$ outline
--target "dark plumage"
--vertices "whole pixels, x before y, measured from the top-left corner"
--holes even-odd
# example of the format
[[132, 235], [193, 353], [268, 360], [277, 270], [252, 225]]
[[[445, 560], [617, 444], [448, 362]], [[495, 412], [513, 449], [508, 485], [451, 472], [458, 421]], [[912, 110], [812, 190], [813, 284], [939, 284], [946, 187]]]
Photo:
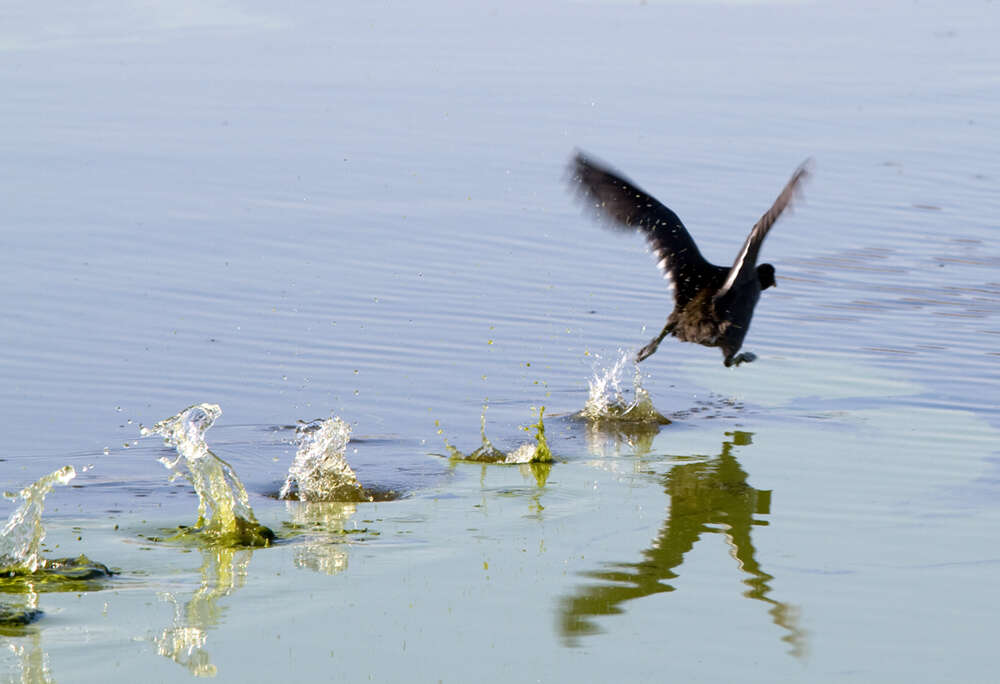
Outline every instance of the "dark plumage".
[[754, 225], [732, 267], [727, 268], [711, 264], [703, 258], [690, 234], [674, 212], [615, 172], [581, 153], [577, 153], [571, 165], [572, 180], [587, 203], [609, 220], [614, 228], [641, 231], [646, 237], [662, 271], [673, 287], [675, 306], [660, 334], [638, 352], [637, 360], [641, 361], [653, 354], [664, 337], [669, 334], [683, 341], [721, 348], [726, 367], [752, 361], [756, 358], [751, 352], [737, 353], [742, 345], [761, 291], [776, 285], [774, 266], [767, 264], [756, 265], [762, 243], [771, 227], [790, 204], [799, 186], [809, 173], [810, 161], [803, 163], [795, 172], [771, 207]]

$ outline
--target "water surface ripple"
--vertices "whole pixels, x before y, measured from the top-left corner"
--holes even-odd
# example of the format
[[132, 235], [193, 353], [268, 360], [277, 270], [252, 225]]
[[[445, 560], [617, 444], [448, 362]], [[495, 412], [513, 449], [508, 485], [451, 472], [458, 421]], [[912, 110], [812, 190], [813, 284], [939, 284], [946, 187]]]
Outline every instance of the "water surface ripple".
[[[0, 658], [13, 680], [176, 681], [211, 673], [231, 680], [662, 681], [861, 682], [992, 681], [1000, 488], [1000, 275], [995, 9], [989, 2], [785, 3], [455, 3], [269, 6], [250, 0], [221, 3], [97, 1], [79, 5], [24, 4], [0, 21], [4, 221], [0, 268], [5, 320], [0, 330], [1, 479], [13, 491], [69, 464], [79, 476], [46, 498], [44, 557], [98, 557], [117, 574], [79, 592], [43, 593], [25, 585], [5, 598], [12, 614], [43, 617], [1, 633]], [[776, 266], [778, 287], [764, 293], [745, 343], [758, 362], [726, 370], [712, 350], [669, 340], [606, 398], [627, 408], [641, 391], [666, 423], [580, 421], [602, 368], [644, 345], [669, 315], [670, 295], [642, 241], [607, 232], [587, 218], [566, 189], [565, 166], [576, 147], [609, 160], [680, 215], [708, 260], [728, 264], [795, 164], [810, 155], [817, 165], [802, 202], [770, 232], [762, 257]], [[244, 484], [238, 500], [281, 539], [266, 550], [156, 543], [166, 530], [196, 520], [200, 497], [186, 482], [170, 482], [156, 462], [166, 451], [138, 430], [208, 397], [226, 409], [211, 433], [211, 449]], [[295, 460], [297, 422], [334, 414], [350, 422], [351, 437], [335, 450], [365, 487], [394, 495], [353, 502], [278, 501], [275, 497]], [[540, 406], [553, 463], [504, 466], [436, 457], [444, 442], [474, 449], [485, 403], [495, 445], [538, 444], [523, 430]]]

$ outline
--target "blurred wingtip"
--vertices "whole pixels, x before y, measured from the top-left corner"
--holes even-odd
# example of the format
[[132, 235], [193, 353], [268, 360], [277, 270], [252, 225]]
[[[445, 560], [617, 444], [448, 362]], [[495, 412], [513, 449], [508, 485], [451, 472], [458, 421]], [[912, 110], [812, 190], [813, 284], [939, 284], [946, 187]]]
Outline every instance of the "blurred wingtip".
[[810, 156], [805, 159], [799, 166], [796, 171], [795, 176], [803, 180], [810, 177], [814, 173], [816, 165], [815, 159]]
[[803, 197], [803, 189], [805, 182], [809, 180], [813, 174], [816, 166], [815, 161], [813, 157], [808, 157], [798, 166], [787, 186], [791, 191], [788, 209], [791, 209], [792, 199], [796, 201], [802, 201]]
[[594, 167], [593, 158], [579, 147], [574, 147], [573, 152], [568, 163], [566, 177], [569, 182], [578, 184], [583, 181], [583, 177], [586, 171]]

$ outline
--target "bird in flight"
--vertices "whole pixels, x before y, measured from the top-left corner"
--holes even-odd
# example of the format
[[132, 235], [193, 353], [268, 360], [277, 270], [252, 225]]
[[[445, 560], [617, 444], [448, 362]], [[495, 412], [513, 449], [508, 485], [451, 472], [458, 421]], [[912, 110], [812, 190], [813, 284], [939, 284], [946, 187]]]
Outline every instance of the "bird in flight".
[[728, 268], [712, 264], [703, 258], [690, 234], [674, 212], [615, 171], [578, 151], [571, 164], [571, 181], [584, 201], [616, 229], [643, 232], [674, 294], [674, 308], [661, 333], [638, 352], [637, 361], [642, 361], [652, 355], [668, 334], [683, 341], [721, 348], [726, 367], [754, 361], [756, 356], [750, 352], [739, 353], [761, 291], [776, 285], [774, 267], [767, 263], [757, 265], [760, 248], [769, 230], [792, 201], [801, 185], [810, 173], [811, 159], [800, 165], [772, 205], [755, 224], [732, 266]]

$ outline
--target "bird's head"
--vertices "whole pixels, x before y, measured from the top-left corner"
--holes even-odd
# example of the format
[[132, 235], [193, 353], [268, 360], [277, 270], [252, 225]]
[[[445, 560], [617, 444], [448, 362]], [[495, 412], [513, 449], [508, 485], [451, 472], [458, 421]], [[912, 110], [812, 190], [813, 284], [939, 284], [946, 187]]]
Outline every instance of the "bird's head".
[[762, 290], [765, 290], [770, 287], [776, 286], [775, 273], [774, 267], [770, 263], [765, 263], [758, 266], [757, 273], [760, 285]]

